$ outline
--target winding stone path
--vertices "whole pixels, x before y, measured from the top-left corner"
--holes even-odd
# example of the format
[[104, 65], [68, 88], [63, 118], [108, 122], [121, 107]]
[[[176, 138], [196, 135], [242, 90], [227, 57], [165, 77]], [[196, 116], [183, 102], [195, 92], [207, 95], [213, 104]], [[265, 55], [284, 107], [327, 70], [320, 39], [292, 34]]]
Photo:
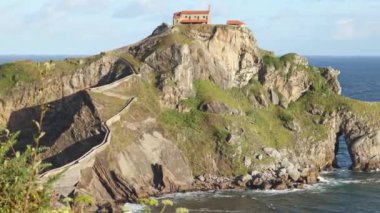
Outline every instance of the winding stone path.
[[120, 120], [122, 115], [126, 112], [137, 99], [137, 97], [133, 97], [131, 98], [121, 95], [106, 91], [118, 86], [122, 83], [127, 81], [135, 76], [141, 77], [137, 74], [133, 74], [110, 84], [102, 86], [97, 88], [92, 88], [88, 91], [100, 93], [125, 100], [129, 100], [126, 104], [121, 110], [106, 121], [102, 123], [102, 127], [106, 133], [103, 141], [99, 144], [90, 149], [87, 153], [83, 155], [79, 158], [68, 163], [58, 168], [50, 170], [40, 175], [41, 181], [47, 181], [49, 177], [56, 176], [54, 175], [62, 174], [59, 182], [57, 182], [54, 188], [59, 190], [62, 194], [69, 194], [72, 190], [77, 181], [80, 179], [81, 170], [84, 168], [89, 167], [94, 163], [94, 156], [99, 153], [105, 150], [109, 144], [111, 140], [112, 135], [109, 127], [116, 122]]

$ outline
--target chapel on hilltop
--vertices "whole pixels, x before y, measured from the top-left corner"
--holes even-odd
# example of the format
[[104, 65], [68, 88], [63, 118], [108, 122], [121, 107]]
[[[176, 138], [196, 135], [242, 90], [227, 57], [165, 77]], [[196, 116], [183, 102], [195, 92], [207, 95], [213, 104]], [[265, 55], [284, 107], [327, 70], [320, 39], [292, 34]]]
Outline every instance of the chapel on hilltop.
[[228, 20], [227, 23], [227, 25], [239, 26], [240, 27], [244, 27], [247, 25], [245, 23], [239, 20]]
[[211, 24], [211, 8], [209, 5], [208, 10], [187, 10], [183, 11], [175, 12], [173, 16], [173, 25], [186, 24]]
[[[173, 15], [173, 25], [190, 24], [211, 24], [211, 8], [209, 5], [208, 10], [188, 10], [176, 12]], [[240, 27], [245, 27], [246, 25], [245, 23], [239, 20], [228, 20], [226, 24], [229, 25]]]

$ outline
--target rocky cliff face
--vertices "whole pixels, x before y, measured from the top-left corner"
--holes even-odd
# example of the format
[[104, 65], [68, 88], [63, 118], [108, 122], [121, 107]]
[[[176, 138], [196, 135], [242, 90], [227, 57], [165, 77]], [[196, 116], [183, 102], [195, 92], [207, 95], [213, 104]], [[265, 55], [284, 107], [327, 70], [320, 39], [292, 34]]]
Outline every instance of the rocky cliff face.
[[[318, 172], [335, 166], [337, 135], [345, 135], [355, 170], [380, 170], [380, 104], [356, 101], [340, 96], [341, 90], [337, 77], [340, 71], [329, 68], [317, 68], [309, 65], [306, 59], [295, 54], [288, 54], [278, 58], [272, 53], [259, 49], [251, 31], [244, 28], [203, 25], [170, 27], [163, 24], [149, 37], [136, 44], [105, 53], [98, 58], [65, 75], [44, 78], [37, 83], [21, 84], [10, 89], [8, 95], [0, 97], [0, 118], [13, 130], [28, 130], [22, 123], [28, 116], [20, 112], [39, 109], [33, 96], [46, 98], [52, 104], [45, 128], [51, 133], [44, 141], [51, 149], [45, 154], [50, 161], [59, 165], [77, 158], [70, 150], [86, 150], [104, 140], [105, 131], [101, 126], [101, 117], [110, 117], [123, 107], [126, 100], [131, 97], [139, 98], [118, 121], [109, 127], [111, 135], [106, 147], [84, 162], [79, 162], [65, 172], [55, 188], [63, 194], [78, 193], [92, 194], [101, 204], [107, 201], [135, 201], [141, 197], [192, 189], [210, 189], [243, 187], [269, 189], [282, 189], [288, 187], [302, 187], [302, 183], [313, 183], [317, 181]], [[118, 83], [95, 94], [77, 91], [112, 82], [134, 72], [140, 73], [134, 80]]]
[[195, 26], [193, 27], [185, 26], [180, 27], [161, 29], [164, 33], [160, 34], [138, 46], [132, 47], [129, 50], [133, 55], [146, 63], [155, 73], [159, 81], [157, 82], [163, 93], [162, 99], [164, 106], [175, 107], [178, 105], [179, 101], [191, 97], [194, 93], [193, 82], [197, 80], [210, 80], [226, 89], [245, 86], [252, 77], [257, 74], [260, 67], [260, 60], [257, 45], [251, 31], [247, 29], [241, 29], [237, 30], [229, 27]]
[[[22, 82], [17, 82], [13, 88], [4, 93], [0, 97], [0, 126], [4, 126], [9, 119], [10, 114], [15, 111], [28, 107], [30, 107], [57, 100], [73, 94], [84, 89], [95, 86], [109, 83], [126, 76], [132, 73], [132, 67], [128, 62], [118, 57], [111, 55], [104, 56], [100, 55], [89, 58], [79, 59], [68, 59], [63, 62], [47, 62], [42, 65], [38, 63], [26, 67], [22, 67], [21, 71], [27, 75], [35, 69], [39, 72], [38, 80], [30, 83]], [[20, 63], [24, 62], [16, 62], [15, 64]]]

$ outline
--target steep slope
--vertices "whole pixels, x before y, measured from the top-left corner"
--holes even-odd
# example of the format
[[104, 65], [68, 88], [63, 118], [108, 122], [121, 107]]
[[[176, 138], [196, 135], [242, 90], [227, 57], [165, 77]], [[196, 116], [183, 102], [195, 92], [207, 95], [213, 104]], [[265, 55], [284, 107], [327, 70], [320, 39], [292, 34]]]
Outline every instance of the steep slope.
[[[46, 137], [46, 144], [51, 147], [70, 149], [80, 140], [84, 140], [99, 135], [94, 146], [104, 140], [100, 123], [118, 116], [115, 122], [108, 126], [110, 132], [109, 145], [82, 162], [77, 163], [64, 172], [61, 180], [56, 185], [56, 189], [65, 196], [71, 193], [84, 193], [93, 195], [99, 203], [133, 201], [142, 197], [185, 190], [245, 187], [266, 189], [273, 188], [302, 187], [302, 183], [313, 183], [317, 181], [318, 172], [335, 166], [335, 149], [338, 135], [344, 134], [354, 163], [353, 170], [380, 170], [380, 104], [360, 102], [340, 96], [341, 89], [337, 78], [339, 71], [329, 68], [317, 68], [309, 65], [304, 58], [295, 54], [288, 54], [278, 58], [273, 53], [259, 49], [250, 29], [219, 25], [170, 26], [162, 25], [149, 37], [136, 44], [101, 54], [95, 58], [83, 59], [82, 67], [57, 75], [48, 75], [29, 81], [21, 80], [11, 86], [7, 85], [7, 92], [1, 95], [1, 119], [13, 130], [25, 130], [20, 121], [11, 125], [11, 113], [35, 106], [34, 95], [55, 101], [75, 95], [78, 91], [92, 87], [106, 85], [85, 91], [85, 105], [78, 100], [71, 102], [84, 107], [75, 112], [87, 118], [71, 121], [54, 137]], [[122, 114], [117, 114], [131, 96], [137, 100]], [[54, 105], [50, 110], [56, 115], [67, 112]], [[58, 116], [51, 116], [46, 125], [60, 123]], [[67, 133], [75, 130], [83, 133], [79, 138]], [[50, 151], [49, 158], [59, 156], [58, 152]], [[87, 151], [91, 148], [83, 144], [80, 149]], [[73, 155], [64, 162], [77, 159]], [[135, 72], [140, 75], [125, 77]], [[62, 62], [50, 62], [50, 64], [68, 63]], [[25, 116], [17, 120], [25, 120]]]

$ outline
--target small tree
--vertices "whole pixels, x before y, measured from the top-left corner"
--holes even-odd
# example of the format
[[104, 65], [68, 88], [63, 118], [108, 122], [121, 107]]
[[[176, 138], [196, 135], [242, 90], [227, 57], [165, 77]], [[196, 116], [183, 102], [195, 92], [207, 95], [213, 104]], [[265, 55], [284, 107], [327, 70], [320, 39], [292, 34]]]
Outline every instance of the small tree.
[[35, 122], [38, 129], [38, 133], [34, 138], [35, 146], [27, 145], [25, 152], [14, 151], [13, 147], [17, 140], [18, 133], [10, 135], [6, 141], [0, 144], [0, 210], [7, 212], [43, 212], [48, 210], [50, 205], [50, 201], [49, 186], [51, 185], [51, 181], [46, 182], [44, 183], [39, 180], [39, 173], [49, 166], [43, 163], [42, 164], [41, 153], [45, 150], [39, 147], [39, 142], [44, 134], [41, 129], [39, 123]]
[[79, 209], [76, 210], [78, 210], [77, 212], [83, 213], [85, 208], [89, 206], [95, 205], [96, 201], [92, 196], [88, 195], [76, 195], [74, 199], [74, 206]]

